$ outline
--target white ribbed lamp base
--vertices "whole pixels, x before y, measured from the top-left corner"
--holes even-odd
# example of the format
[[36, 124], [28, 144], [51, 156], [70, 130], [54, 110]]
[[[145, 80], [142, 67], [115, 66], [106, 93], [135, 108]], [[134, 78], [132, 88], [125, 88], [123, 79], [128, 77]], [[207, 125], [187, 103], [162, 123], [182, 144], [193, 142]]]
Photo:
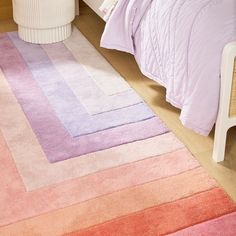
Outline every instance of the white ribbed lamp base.
[[18, 31], [19, 37], [23, 40], [27, 42], [39, 44], [44, 44], [53, 43], [65, 40], [67, 38], [71, 35], [72, 29], [71, 23], [70, 23], [63, 26], [55, 27], [56, 28], [40, 29], [36, 28], [38, 29], [24, 27], [20, 25], [18, 27]]

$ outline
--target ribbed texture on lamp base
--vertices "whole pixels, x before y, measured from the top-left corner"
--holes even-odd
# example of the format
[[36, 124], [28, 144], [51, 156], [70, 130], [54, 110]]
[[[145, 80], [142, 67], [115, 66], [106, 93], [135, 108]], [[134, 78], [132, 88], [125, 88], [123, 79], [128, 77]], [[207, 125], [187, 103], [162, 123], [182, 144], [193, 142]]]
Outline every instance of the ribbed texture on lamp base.
[[70, 23], [63, 26], [55, 27], [56, 28], [43, 29], [39, 29], [27, 28], [19, 25], [18, 27], [18, 31], [19, 37], [23, 40], [27, 42], [41, 44], [53, 43], [57, 42], [62, 41], [70, 36], [72, 31], [71, 23]]

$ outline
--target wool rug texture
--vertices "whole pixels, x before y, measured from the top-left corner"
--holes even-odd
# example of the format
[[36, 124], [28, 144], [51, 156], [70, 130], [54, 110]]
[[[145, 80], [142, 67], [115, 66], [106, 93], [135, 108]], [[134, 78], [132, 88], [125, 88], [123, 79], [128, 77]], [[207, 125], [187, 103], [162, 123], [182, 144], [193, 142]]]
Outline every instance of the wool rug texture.
[[101, 235], [118, 236], [181, 235], [236, 235], [236, 205], [230, 198], [206, 172], [182, 143], [166, 126], [129, 85], [96, 50], [75, 27], [72, 36], [63, 42], [45, 45], [30, 44], [20, 40], [16, 32], [0, 33], [0, 186], [0, 235]]

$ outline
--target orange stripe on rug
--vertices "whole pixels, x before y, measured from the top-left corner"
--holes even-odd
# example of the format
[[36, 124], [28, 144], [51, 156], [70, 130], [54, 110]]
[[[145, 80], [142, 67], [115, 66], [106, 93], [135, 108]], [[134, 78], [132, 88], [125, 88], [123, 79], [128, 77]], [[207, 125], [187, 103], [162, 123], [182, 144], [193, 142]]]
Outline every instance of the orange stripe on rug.
[[127, 216], [96, 226], [77, 232], [66, 234], [68, 236], [102, 236], [106, 235], [113, 236], [119, 236], [132, 235], [137, 236], [164, 235], [193, 225], [219, 216], [236, 210], [235, 205], [221, 189], [217, 188], [212, 190], [194, 195], [190, 197], [166, 204], [142, 211], [132, 215]]

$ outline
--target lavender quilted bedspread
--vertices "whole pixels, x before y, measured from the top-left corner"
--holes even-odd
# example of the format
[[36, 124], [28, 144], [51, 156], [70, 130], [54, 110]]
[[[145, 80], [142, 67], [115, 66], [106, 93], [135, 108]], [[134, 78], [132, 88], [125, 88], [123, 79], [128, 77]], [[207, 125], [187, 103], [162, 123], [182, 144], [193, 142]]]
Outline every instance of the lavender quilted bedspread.
[[143, 73], [152, 79], [158, 82], [167, 88], [167, 100], [173, 105], [181, 109], [181, 114], [180, 119], [185, 126], [203, 135], [208, 135], [212, 128], [216, 120], [218, 108], [220, 89], [220, 69], [221, 57], [224, 46], [228, 43], [236, 40], [236, 0], [129, 0], [120, 0], [116, 8], [110, 18], [106, 26], [101, 42], [101, 46], [114, 49], [121, 50], [134, 54], [137, 61]]

